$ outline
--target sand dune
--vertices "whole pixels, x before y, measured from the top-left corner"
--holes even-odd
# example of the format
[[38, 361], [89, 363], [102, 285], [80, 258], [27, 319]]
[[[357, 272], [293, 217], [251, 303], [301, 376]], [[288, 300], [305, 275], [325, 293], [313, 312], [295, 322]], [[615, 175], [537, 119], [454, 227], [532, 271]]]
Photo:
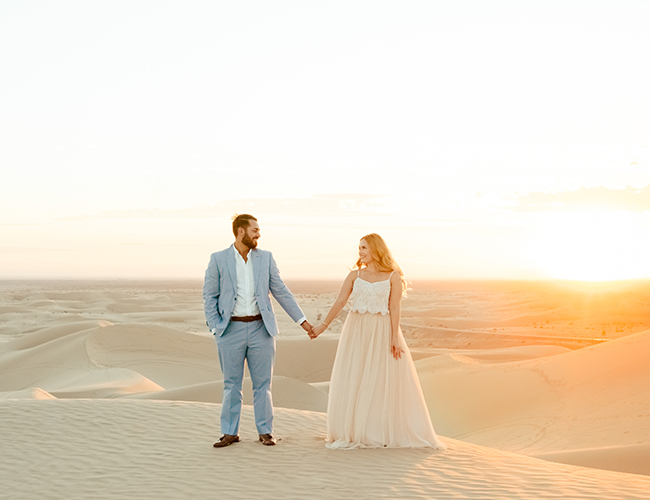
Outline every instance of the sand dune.
[[277, 347], [276, 362], [274, 372], [275, 374], [307, 382], [318, 382], [329, 381], [338, 343], [338, 336], [323, 334], [315, 342], [305, 337], [297, 338], [282, 338], [277, 340]]
[[143, 325], [113, 325], [102, 327], [95, 323], [95, 327], [76, 331], [82, 325], [76, 324], [47, 329], [0, 345], [0, 365], [3, 375], [0, 379], [0, 391], [13, 391], [36, 387], [47, 391], [58, 397], [114, 397], [124, 394], [151, 391], [194, 384], [214, 380], [220, 376], [213, 342], [211, 338], [169, 330], [159, 326]]
[[[100, 322], [105, 326], [98, 326], [97, 322], [76, 322], [71, 324], [47, 328], [0, 345], [0, 368], [4, 374], [0, 381], [0, 391], [19, 391], [31, 388], [39, 388], [58, 398], [112, 398], [134, 394], [147, 393], [146, 398], [173, 399], [210, 402], [220, 402], [222, 387], [216, 347], [212, 337], [178, 332], [157, 325], [137, 324], [114, 325], [107, 322]], [[322, 391], [306, 383], [328, 381], [337, 343], [337, 338], [322, 339], [318, 344], [306, 338], [278, 339], [279, 346], [274, 379], [274, 397], [276, 406], [325, 411], [327, 398]]]
[[[278, 407], [325, 412], [327, 408], [327, 392], [304, 382], [294, 379], [275, 375], [272, 382], [274, 407]], [[128, 395], [124, 397], [135, 399], [146, 399], [222, 403], [223, 382], [219, 380], [174, 389]], [[244, 404], [253, 405], [251, 378], [246, 377], [243, 385], [244, 399]]]
[[36, 388], [28, 389], [17, 391], [0, 392], [0, 399], [12, 400], [15, 399], [33, 399], [37, 400], [48, 399], [57, 399], [56, 397], [44, 390]]
[[[614, 456], [624, 448], [633, 446], [639, 462], [634, 465], [634, 471], [650, 475], [650, 457], [647, 453], [650, 442], [650, 364], [646, 361], [650, 348], [650, 331], [622, 338], [605, 344], [531, 360], [496, 363], [484, 363], [470, 355], [449, 354], [418, 361], [417, 366], [430, 409], [439, 431], [444, 435], [505, 450], [578, 463], [580, 458], [590, 455], [583, 450], [598, 450], [599, 462], [603, 466], [614, 463]], [[619, 462], [616, 470], [626, 470], [623, 462]], [[594, 464], [596, 460], [591, 458], [583, 464]]]
[[[214, 338], [206, 332], [198, 288], [189, 286], [118, 284], [0, 285], [0, 437], [4, 443], [0, 466], [0, 484], [16, 498], [184, 498], [211, 495], [267, 498], [591, 498], [650, 498], [649, 478], [632, 474], [650, 475], [650, 328], [643, 308], [650, 296], [624, 288], [602, 294], [499, 284], [470, 291], [457, 285], [410, 295], [404, 304], [405, 327], [435, 428], [451, 448], [444, 453], [415, 450], [365, 450], [337, 453], [323, 447], [327, 391], [342, 318], [324, 335], [313, 342], [281, 312], [273, 388], [280, 445], [271, 451], [256, 444], [251, 408], [244, 408], [242, 442], [223, 451], [210, 447], [217, 435], [222, 382]], [[335, 294], [329, 290], [321, 295], [305, 290], [302, 298], [310, 320], [327, 311]], [[245, 404], [251, 401], [250, 380], [245, 379]], [[250, 481], [250, 470], [258, 470], [263, 481]], [[271, 481], [271, 496], [263, 491], [266, 480]], [[575, 350], [584, 340], [594, 345]]]
[[615, 446], [608, 446], [593, 448], [575, 449], [550, 453], [534, 454], [535, 457], [550, 461], [581, 466], [628, 473], [648, 475], [650, 451], [650, 443]]
[[54, 401], [4, 401], [0, 402], [3, 422], [0, 432], [3, 448], [0, 483], [13, 499], [121, 499], [125, 498], [152, 499], [218, 498], [325, 499], [356, 498], [363, 499], [500, 498], [530, 500], [568, 498], [611, 500], [648, 498], [650, 478], [552, 463], [449, 439], [447, 452], [420, 450], [366, 450], [334, 451], [324, 448], [324, 414], [294, 410], [277, 409], [276, 425], [279, 446], [268, 448], [257, 443], [251, 408], [245, 406], [242, 417], [242, 442], [220, 451], [211, 446], [216, 434], [219, 405], [160, 401], [56, 400]]
[[474, 362], [479, 363], [497, 363], [509, 361], [517, 361], [545, 357], [570, 352], [572, 351], [566, 347], [541, 345], [542, 346], [530, 346], [512, 347], [489, 349], [460, 349], [430, 348], [424, 349], [412, 348], [411, 351], [414, 359], [418, 359], [442, 355], [454, 355], [455, 357], [462, 356], [469, 358]]

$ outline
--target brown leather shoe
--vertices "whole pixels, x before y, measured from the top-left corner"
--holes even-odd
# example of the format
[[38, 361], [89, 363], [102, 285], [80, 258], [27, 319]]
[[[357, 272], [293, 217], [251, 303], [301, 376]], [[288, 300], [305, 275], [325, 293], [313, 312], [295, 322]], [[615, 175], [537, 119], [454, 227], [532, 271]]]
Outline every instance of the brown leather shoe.
[[259, 440], [263, 445], [270, 446], [276, 445], [276, 441], [271, 434], [260, 434], [259, 436]]
[[228, 446], [240, 440], [238, 435], [228, 435], [226, 434], [220, 438], [219, 441], [215, 442], [213, 445], [215, 448], [219, 448]]

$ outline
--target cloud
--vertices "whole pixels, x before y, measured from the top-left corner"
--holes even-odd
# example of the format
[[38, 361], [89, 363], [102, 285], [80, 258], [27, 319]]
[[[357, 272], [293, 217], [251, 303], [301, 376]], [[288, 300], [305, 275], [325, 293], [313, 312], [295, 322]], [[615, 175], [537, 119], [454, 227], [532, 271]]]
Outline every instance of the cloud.
[[629, 186], [623, 189], [612, 189], [601, 186], [590, 188], [582, 187], [575, 191], [556, 193], [533, 192], [516, 198], [515, 204], [511, 209], [520, 212], [563, 211], [601, 210], [619, 211], [640, 212], [650, 211], [650, 185], [639, 189]]
[[71, 221], [76, 222], [90, 220], [146, 219], [161, 218], [165, 219], [200, 218], [212, 218], [218, 216], [231, 216], [236, 213], [251, 213], [259, 217], [266, 215], [281, 215], [311, 217], [353, 216], [375, 215], [385, 210], [385, 202], [382, 196], [363, 194], [349, 194], [347, 195], [324, 195], [307, 198], [277, 199], [253, 199], [231, 200], [209, 204], [201, 204], [189, 208], [175, 209], [163, 209], [157, 208], [149, 209], [113, 210], [98, 213], [58, 218], [57, 221]]

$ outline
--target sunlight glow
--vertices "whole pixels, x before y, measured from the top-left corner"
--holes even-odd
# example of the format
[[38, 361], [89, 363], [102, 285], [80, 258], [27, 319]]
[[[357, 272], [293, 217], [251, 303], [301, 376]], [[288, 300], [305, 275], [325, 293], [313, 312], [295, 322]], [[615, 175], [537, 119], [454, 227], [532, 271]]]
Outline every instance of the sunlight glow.
[[541, 235], [534, 243], [532, 250], [533, 257], [539, 267], [548, 277], [573, 280], [598, 281], [644, 278], [650, 275], [647, 250], [650, 244], [650, 234], [643, 224], [642, 216], [634, 216], [623, 212], [592, 211], [575, 213], [556, 213], [549, 216]]

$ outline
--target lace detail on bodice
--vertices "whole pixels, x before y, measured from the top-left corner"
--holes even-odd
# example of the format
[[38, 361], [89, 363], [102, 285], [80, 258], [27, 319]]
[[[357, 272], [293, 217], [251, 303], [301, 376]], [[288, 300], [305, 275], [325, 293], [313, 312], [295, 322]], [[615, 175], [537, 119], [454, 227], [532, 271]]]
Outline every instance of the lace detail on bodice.
[[388, 304], [391, 287], [390, 283], [390, 279], [373, 283], [357, 278], [354, 282], [352, 292], [350, 298], [351, 312], [380, 314], [384, 315], [389, 314]]

